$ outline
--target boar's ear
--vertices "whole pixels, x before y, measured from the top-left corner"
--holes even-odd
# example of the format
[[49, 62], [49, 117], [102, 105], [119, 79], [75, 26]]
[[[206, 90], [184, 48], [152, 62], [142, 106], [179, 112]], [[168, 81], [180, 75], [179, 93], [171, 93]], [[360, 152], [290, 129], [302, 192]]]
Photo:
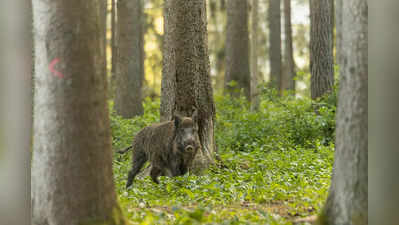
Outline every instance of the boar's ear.
[[178, 128], [182, 122], [182, 120], [181, 116], [177, 115], [175, 115], [174, 118], [174, 124], [176, 128]]
[[197, 108], [193, 107], [194, 109], [194, 113], [193, 111], [192, 118], [193, 121], [197, 126], [198, 122], [198, 112]]

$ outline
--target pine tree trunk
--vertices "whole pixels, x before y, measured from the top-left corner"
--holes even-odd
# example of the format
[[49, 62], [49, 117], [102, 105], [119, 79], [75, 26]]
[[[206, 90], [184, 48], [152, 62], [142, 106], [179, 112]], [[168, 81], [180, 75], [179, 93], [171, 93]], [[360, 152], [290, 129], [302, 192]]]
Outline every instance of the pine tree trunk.
[[165, 0], [164, 13], [164, 28], [165, 32], [164, 37], [163, 64], [161, 108], [160, 112], [162, 121], [171, 120], [174, 114], [178, 113], [182, 115], [191, 116], [194, 106], [199, 110], [199, 134], [202, 147], [201, 154], [198, 154], [194, 164], [194, 169], [199, 169], [208, 167], [213, 161], [215, 149], [214, 134], [214, 123], [215, 111], [213, 99], [213, 93], [211, 85], [209, 60], [207, 44], [207, 22], [205, 0]]
[[142, 86], [144, 77], [143, 68], [144, 67], [142, 57], [143, 52], [142, 49], [143, 42], [142, 33], [143, 30], [142, 25], [142, 11], [141, 0], [118, 0], [118, 7], [117, 11], [118, 19], [118, 56], [116, 70], [116, 82], [115, 105], [116, 112], [124, 118], [131, 118], [135, 116], [143, 114], [142, 95]]
[[281, 11], [280, 7], [281, 3], [280, 0], [270, 0], [268, 13], [269, 15], [269, 25], [270, 37], [269, 42], [270, 40], [269, 46], [270, 50], [270, 78], [271, 86], [280, 92], [281, 88], [282, 65], [281, 46]]
[[[243, 88], [244, 93], [248, 100], [250, 100], [250, 82], [249, 47], [248, 17], [248, 4], [247, 0], [229, 0], [227, 3], [227, 18], [226, 41], [226, 61], [225, 84], [225, 90], [234, 96], [238, 96]], [[236, 86], [229, 85], [234, 81]]]
[[361, 225], [368, 224], [368, 8], [366, 0], [343, 1], [342, 48], [340, 88], [337, 117], [335, 157], [332, 180], [329, 196], [326, 203], [323, 214], [320, 219], [321, 224], [336, 225], [348, 224], [355, 225]]
[[334, 70], [333, 63], [334, 65], [333, 54], [333, 0], [310, 0], [310, 14], [311, 20], [310, 43], [310, 60], [311, 82], [311, 98], [316, 99], [331, 91], [334, 84]]
[[34, 128], [31, 195], [32, 199], [32, 225], [126, 224], [117, 203], [112, 171], [112, 159], [108, 109], [106, 102], [106, 81], [104, 56], [105, 52], [103, 29], [105, 25], [101, 18], [105, 17], [102, 3], [97, 0], [73, 1], [54, 0], [50, 2], [46, 0], [34, 0], [33, 5], [34, 18], [35, 60]]
[[296, 77], [295, 64], [293, 53], [292, 27], [291, 20], [291, 0], [284, 0], [284, 14], [285, 30], [284, 28], [285, 34], [285, 52], [284, 56], [285, 60], [284, 59], [285, 65], [285, 70], [283, 74], [282, 80], [282, 84], [281, 88], [284, 90], [289, 90], [294, 91], [295, 89], [295, 82], [294, 78]]
[[259, 107], [259, 103], [260, 105], [258, 86], [259, 82], [258, 77], [259, 79], [258, 64], [258, 31], [259, 27], [258, 26], [259, 0], [252, 0], [252, 25], [251, 34], [252, 32], [251, 39], [251, 109], [256, 111]]

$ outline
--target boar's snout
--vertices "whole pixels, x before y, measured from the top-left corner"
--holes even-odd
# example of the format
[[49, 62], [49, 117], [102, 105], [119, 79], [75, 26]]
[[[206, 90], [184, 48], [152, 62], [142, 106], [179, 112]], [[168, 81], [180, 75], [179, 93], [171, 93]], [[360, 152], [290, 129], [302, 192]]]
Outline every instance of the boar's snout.
[[185, 151], [188, 152], [193, 152], [194, 150], [194, 146], [193, 145], [189, 145], [185, 147]]

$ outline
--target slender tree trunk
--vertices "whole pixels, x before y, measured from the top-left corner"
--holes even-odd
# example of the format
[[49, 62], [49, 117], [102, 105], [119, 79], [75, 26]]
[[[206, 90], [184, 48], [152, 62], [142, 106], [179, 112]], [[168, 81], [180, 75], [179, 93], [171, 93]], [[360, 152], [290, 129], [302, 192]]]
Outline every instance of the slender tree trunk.
[[[115, 92], [116, 75], [117, 49], [117, 11], [116, 0], [111, 0], [112, 5], [111, 12], [111, 49], [112, 53], [111, 66], [111, 73], [110, 86], [109, 88], [112, 96]], [[113, 95], [112, 98], [114, 97]]]
[[335, 18], [336, 36], [336, 64], [339, 64], [340, 60], [341, 62], [342, 48], [342, 25], [343, 27], [342, 20], [342, 13], [343, 7], [342, 9], [343, 0], [335, 0]]
[[311, 20], [310, 43], [310, 59], [311, 81], [311, 98], [316, 99], [331, 91], [334, 84], [334, 70], [333, 66], [334, 62], [333, 57], [333, 0], [310, 0], [310, 14]]
[[342, 50], [340, 87], [337, 118], [335, 157], [332, 180], [330, 191], [321, 220], [321, 224], [338, 225], [346, 224], [357, 225], [361, 225], [368, 224], [368, 8], [366, 0], [352, 0], [343, 2]]
[[126, 224], [117, 202], [112, 171], [112, 159], [108, 109], [106, 102], [106, 78], [105, 74], [103, 30], [104, 22], [101, 18], [105, 16], [103, 6], [98, 0], [72, 1], [56, 0], [50, 1], [44, 0], [34, 0], [33, 5], [34, 18], [35, 62], [34, 135], [32, 167], [32, 225]]
[[285, 65], [285, 70], [283, 74], [282, 81], [282, 89], [285, 90], [290, 90], [294, 91], [295, 89], [295, 82], [294, 78], [296, 77], [295, 64], [293, 53], [292, 27], [291, 20], [291, 0], [284, 0], [284, 17], [285, 27], [284, 32], [285, 30], [285, 52], [284, 56], [285, 60], [284, 59]]
[[270, 54], [269, 59], [270, 57], [270, 78], [271, 86], [275, 88], [280, 92], [281, 88], [282, 65], [281, 46], [281, 10], [280, 8], [281, 4], [280, 0], [270, 0], [268, 13], [269, 17], [269, 25], [270, 37], [269, 41]]
[[199, 134], [202, 147], [201, 153], [197, 155], [194, 165], [194, 169], [206, 168], [213, 160], [215, 150], [214, 133], [214, 123], [215, 111], [213, 99], [213, 93], [211, 85], [209, 60], [207, 44], [207, 34], [206, 9], [205, 0], [166, 0], [164, 12], [164, 41], [162, 87], [161, 108], [160, 112], [162, 121], [171, 120], [174, 114], [178, 113], [189, 117], [193, 111], [193, 107], [197, 108], [199, 112]]
[[257, 0], [252, 0], [252, 26], [251, 33], [252, 31], [251, 40], [251, 109], [253, 110], [257, 110], [259, 106], [259, 95], [258, 86], [259, 82], [258, 67], [258, 28], [259, 30], [258, 23], [259, 1]]
[[[226, 61], [225, 84], [225, 90], [234, 96], [240, 95], [240, 90], [243, 89], [244, 93], [248, 100], [250, 100], [250, 78], [249, 55], [249, 43], [248, 20], [248, 4], [247, 0], [229, 0], [227, 3], [227, 18], [226, 41]], [[229, 85], [234, 81], [236, 86]]]
[[142, 24], [142, 11], [141, 0], [118, 0], [118, 7], [117, 11], [118, 19], [118, 55], [116, 71], [116, 78], [115, 109], [118, 114], [125, 118], [131, 118], [135, 116], [143, 114], [142, 95], [142, 85], [144, 77], [143, 70], [143, 59], [142, 54], [143, 42], [142, 33], [143, 29]]

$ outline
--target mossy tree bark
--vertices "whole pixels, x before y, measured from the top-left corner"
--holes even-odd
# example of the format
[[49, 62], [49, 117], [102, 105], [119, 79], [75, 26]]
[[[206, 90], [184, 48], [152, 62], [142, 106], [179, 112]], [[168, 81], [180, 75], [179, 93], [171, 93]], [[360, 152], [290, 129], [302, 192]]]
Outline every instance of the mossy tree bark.
[[[227, 18], [226, 41], [226, 60], [225, 83], [225, 90], [233, 96], [238, 96], [242, 90], [249, 101], [250, 99], [250, 79], [249, 44], [248, 17], [248, 4], [247, 0], [229, 0], [227, 3]], [[234, 81], [236, 86], [229, 85]]]
[[282, 65], [281, 44], [282, 44], [281, 39], [281, 0], [270, 0], [269, 5], [268, 13], [269, 17], [269, 29], [270, 33], [269, 44], [270, 71], [270, 78], [271, 86], [280, 92], [281, 88]]
[[113, 181], [111, 143], [108, 108], [106, 103], [107, 85], [105, 70], [104, 21], [105, 14], [104, 6], [100, 0], [72, 0], [68, 1], [60, 0], [33, 0], [35, 53], [34, 130], [31, 195], [32, 199], [32, 225], [49, 225], [108, 224], [126, 224], [118, 205]]
[[296, 68], [293, 53], [292, 27], [291, 18], [291, 0], [284, 0], [284, 18], [285, 46], [285, 50], [284, 59], [285, 69], [283, 74], [282, 72], [282, 79], [281, 86], [282, 90], [289, 90], [293, 91], [295, 90], [295, 86]]
[[336, 225], [348, 224], [355, 225], [361, 225], [368, 224], [368, 8], [366, 0], [353, 0], [349, 1], [343, 1], [342, 48], [343, 52], [340, 64], [342, 65], [340, 69], [341, 75], [337, 119], [335, 157], [332, 180], [330, 191], [323, 213], [320, 219], [321, 224]]
[[310, 39], [310, 60], [311, 82], [311, 98], [316, 99], [331, 91], [334, 84], [334, 74], [333, 43], [333, 0], [310, 0], [310, 16], [311, 20]]
[[207, 44], [208, 40], [207, 35], [206, 9], [205, 0], [166, 0], [164, 8], [164, 36], [163, 63], [161, 99], [161, 121], [171, 120], [174, 114], [178, 113], [185, 116], [191, 116], [193, 112], [193, 107], [198, 108], [199, 123], [199, 135], [202, 147], [202, 151], [196, 157], [193, 169], [199, 169], [208, 167], [213, 161], [215, 149], [214, 134], [214, 122], [215, 112], [210, 75], [210, 68]]
[[143, 43], [143, 16], [141, 0], [118, 0], [117, 14], [118, 18], [117, 23], [117, 32], [118, 44], [116, 68], [116, 78], [115, 109], [118, 114], [125, 118], [131, 118], [135, 116], [143, 114], [142, 95], [142, 88], [144, 77]]

